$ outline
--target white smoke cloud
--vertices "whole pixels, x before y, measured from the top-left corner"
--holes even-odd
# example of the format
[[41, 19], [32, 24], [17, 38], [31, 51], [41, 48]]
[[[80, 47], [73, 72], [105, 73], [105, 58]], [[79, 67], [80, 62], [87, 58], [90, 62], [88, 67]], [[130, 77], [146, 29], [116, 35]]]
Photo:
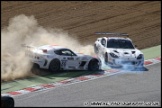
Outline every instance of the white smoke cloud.
[[76, 52], [79, 52], [90, 55], [94, 55], [93, 51], [93, 47], [92, 45], [88, 45], [84, 46], [79, 43], [77, 39], [70, 35], [66, 32], [61, 29], [43, 28], [45, 27], [40, 26], [34, 16], [27, 16], [22, 14], [10, 19], [9, 24], [9, 26], [1, 30], [2, 41], [1, 45], [2, 47], [1, 52], [2, 50], [1, 57], [1, 63], [2, 61], [1, 68], [1, 80], [6, 80], [4, 81], [10, 80], [14, 80], [14, 79], [26, 77], [32, 75], [31, 71], [30, 70], [32, 66], [28, 59], [25, 55], [24, 50], [21, 46], [21, 44], [26, 44], [36, 46], [48, 44], [52, 44], [59, 45], [69, 48]]

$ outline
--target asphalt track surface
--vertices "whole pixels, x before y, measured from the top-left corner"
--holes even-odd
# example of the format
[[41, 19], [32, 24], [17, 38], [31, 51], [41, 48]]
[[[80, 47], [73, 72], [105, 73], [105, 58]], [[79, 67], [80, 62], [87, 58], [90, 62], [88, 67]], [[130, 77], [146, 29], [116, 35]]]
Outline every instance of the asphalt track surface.
[[148, 71], [138, 72], [119, 74], [111, 76], [107, 76], [83, 82], [60, 87], [47, 90], [22, 95], [14, 97], [15, 103], [15, 107], [34, 107], [32, 106], [41, 107], [65, 107], [72, 106], [70, 107], [77, 106], [89, 106], [99, 106], [101, 105], [96, 105], [93, 103], [100, 103], [104, 106], [117, 106], [121, 105], [124, 106], [124, 105], [128, 106], [133, 103], [140, 106], [148, 106], [152, 105], [157, 106], [157, 105], [161, 106], [161, 63], [159, 63], [147, 67]]

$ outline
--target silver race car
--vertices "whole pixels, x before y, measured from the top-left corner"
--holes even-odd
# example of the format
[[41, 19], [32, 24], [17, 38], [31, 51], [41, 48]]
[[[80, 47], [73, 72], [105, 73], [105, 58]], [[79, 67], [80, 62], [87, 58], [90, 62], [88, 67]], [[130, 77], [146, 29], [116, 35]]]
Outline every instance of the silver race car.
[[54, 72], [62, 70], [85, 70], [96, 71], [100, 69], [100, 63], [99, 59], [96, 58], [89, 55], [85, 55], [73, 52], [73, 51], [67, 48], [61, 47], [63, 46], [46, 45], [38, 47], [34, 47], [26, 45], [22, 45], [26, 47], [27, 47], [26, 54], [27, 55], [28, 55], [31, 61], [40, 68], [44, 69], [48, 69]]
[[143, 67], [144, 63], [144, 57], [143, 53], [134, 46], [131, 39], [127, 37], [120, 37], [123, 36], [128, 36], [128, 34], [124, 33], [115, 33], [103, 32], [99, 32], [95, 34], [106, 35], [112, 35], [109, 37], [104, 37], [97, 38], [97, 39], [94, 44], [94, 50], [97, 55], [99, 58], [104, 60], [105, 64], [110, 66], [113, 67], [119, 67], [130, 66], [135, 68], [138, 67]]

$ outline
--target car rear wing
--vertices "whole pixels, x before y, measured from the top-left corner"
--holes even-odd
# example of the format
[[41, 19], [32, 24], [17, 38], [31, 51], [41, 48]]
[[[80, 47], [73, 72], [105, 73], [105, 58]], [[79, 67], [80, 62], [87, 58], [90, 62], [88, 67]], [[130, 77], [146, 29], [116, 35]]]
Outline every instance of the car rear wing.
[[29, 48], [36, 48], [34, 46], [23, 44], [21, 44], [22, 47]]
[[118, 36], [125, 36], [129, 37], [130, 36], [126, 33], [120, 33], [108, 32], [95, 32], [95, 34], [100, 35], [105, 35]]
[[36, 47], [30, 45], [22, 44], [20, 45], [25, 48], [25, 52], [27, 55], [31, 53], [32, 50], [37, 49]]

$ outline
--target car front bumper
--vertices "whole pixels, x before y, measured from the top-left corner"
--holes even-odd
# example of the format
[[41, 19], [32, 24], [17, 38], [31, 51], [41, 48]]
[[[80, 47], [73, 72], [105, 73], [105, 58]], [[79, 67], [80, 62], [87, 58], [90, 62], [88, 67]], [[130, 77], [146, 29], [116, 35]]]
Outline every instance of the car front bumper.
[[117, 67], [129, 66], [132, 67], [130, 66], [137, 67], [141, 67], [139, 66], [143, 67], [144, 63], [144, 60], [143, 59], [139, 60], [135, 59], [128, 59], [130, 60], [126, 59], [112, 59], [112, 61], [110, 63], [111, 65]]

